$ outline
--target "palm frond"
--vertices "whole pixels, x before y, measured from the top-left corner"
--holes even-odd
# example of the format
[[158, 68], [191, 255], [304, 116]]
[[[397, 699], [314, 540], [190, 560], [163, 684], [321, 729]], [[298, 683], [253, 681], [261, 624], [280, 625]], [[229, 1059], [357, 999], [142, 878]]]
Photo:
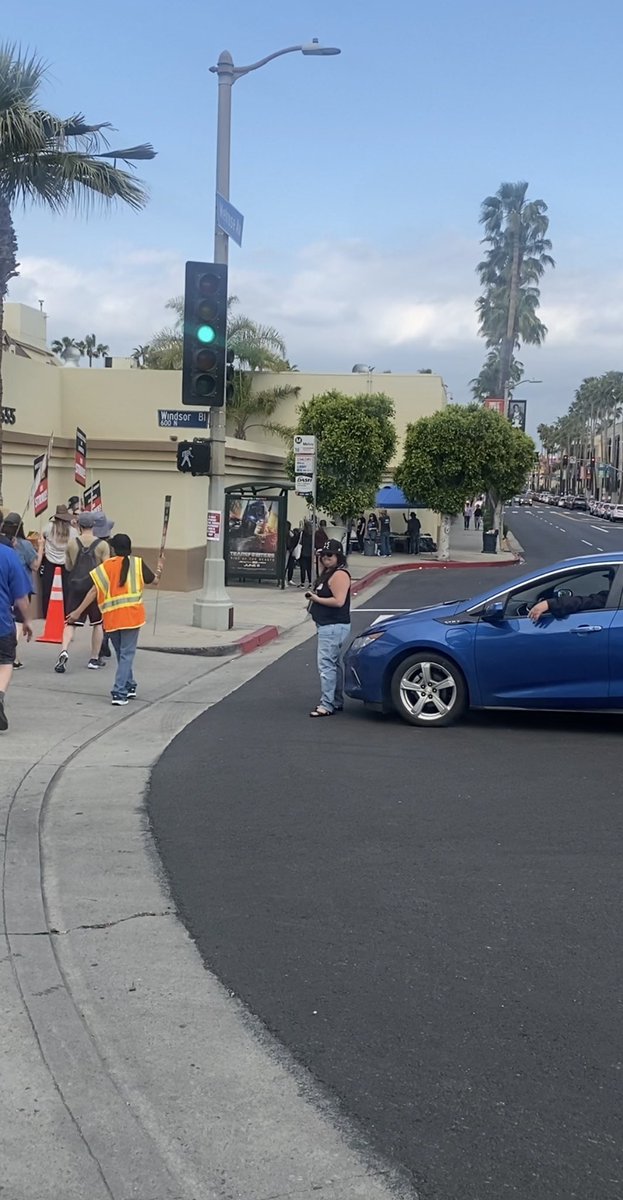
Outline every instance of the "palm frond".
[[0, 192], [11, 202], [33, 202], [43, 204], [58, 212], [71, 207], [78, 211], [89, 211], [98, 205], [117, 200], [136, 210], [143, 208], [147, 202], [148, 194], [144, 186], [127, 172], [108, 163], [80, 153], [59, 151], [20, 159], [9, 166], [0, 158]]

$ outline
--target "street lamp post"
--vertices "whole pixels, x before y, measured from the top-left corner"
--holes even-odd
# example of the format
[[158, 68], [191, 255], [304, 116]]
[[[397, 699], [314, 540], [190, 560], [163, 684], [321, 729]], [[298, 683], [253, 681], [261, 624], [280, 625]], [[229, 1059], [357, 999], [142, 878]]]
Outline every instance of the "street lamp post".
[[[193, 604], [193, 626], [224, 631], [233, 626], [233, 607], [225, 586], [225, 565], [223, 552], [226, 424], [226, 407], [224, 402], [222, 407], [211, 409], [212, 472], [209, 482], [208, 510], [221, 512], [221, 536], [219, 541], [207, 541], [202, 593]], [[229, 51], [222, 51], [217, 64], [209, 69], [218, 76], [217, 144], [216, 149], [216, 190], [225, 200], [229, 200], [231, 143], [231, 95], [233, 84], [243, 76], [286, 54], [300, 52], [307, 56], [326, 56], [340, 54], [340, 49], [333, 47], [322, 47], [316, 38], [310, 43], [292, 46], [275, 52], [248, 66], [236, 67]], [[227, 265], [228, 261], [228, 236], [217, 224], [215, 203], [214, 262]]]

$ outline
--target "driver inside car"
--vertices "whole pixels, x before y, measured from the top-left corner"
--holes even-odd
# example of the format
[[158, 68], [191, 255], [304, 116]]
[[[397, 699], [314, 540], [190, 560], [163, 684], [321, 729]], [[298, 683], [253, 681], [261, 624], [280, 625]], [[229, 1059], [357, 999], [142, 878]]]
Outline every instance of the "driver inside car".
[[528, 614], [530, 620], [536, 625], [545, 615], [551, 615], [556, 618], [561, 618], [584, 611], [597, 610], [605, 608], [609, 595], [612, 579], [610, 579], [608, 587], [598, 592], [585, 596], [566, 595], [556, 596], [543, 600], [538, 601], [530, 610]]

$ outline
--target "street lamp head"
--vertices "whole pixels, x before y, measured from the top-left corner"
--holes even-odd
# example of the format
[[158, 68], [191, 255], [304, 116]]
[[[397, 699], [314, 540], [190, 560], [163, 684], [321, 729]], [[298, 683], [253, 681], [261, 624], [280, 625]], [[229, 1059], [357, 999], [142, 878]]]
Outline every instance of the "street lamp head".
[[341, 53], [340, 48], [331, 47], [327, 47], [320, 45], [318, 39], [316, 38], [310, 42], [301, 46], [301, 50], [304, 55], [326, 56], [333, 55], [337, 55]]

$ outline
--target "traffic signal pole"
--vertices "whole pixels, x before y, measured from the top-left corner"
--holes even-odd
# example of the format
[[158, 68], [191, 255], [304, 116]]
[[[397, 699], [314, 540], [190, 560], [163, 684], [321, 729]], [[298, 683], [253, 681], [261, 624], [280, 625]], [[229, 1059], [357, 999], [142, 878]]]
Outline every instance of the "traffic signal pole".
[[[203, 589], [193, 608], [193, 625], [211, 630], [225, 630], [233, 626], [233, 605], [225, 588], [224, 537], [224, 517], [226, 398], [225, 390], [222, 407], [211, 409], [212, 473], [210, 480], [208, 509], [221, 513], [221, 532], [219, 541], [208, 540], [204, 570]], [[300, 52], [304, 55], [317, 57], [338, 55], [341, 51], [337, 47], [323, 46], [315, 38], [311, 42], [288, 47], [274, 52], [247, 66], [236, 67], [228, 50], [220, 54], [217, 65], [209, 69], [218, 76], [217, 143], [216, 152], [216, 192], [229, 202], [230, 182], [231, 115], [231, 90], [236, 80], [287, 54]], [[228, 265], [228, 235], [217, 226], [215, 197], [214, 263]]]
[[[207, 540], [202, 592], [193, 605], [193, 626], [220, 631], [232, 628], [234, 619], [233, 605], [225, 587], [225, 570], [224, 551], [226, 414], [225, 395], [222, 406], [211, 408], [211, 418], [212, 471], [209, 482], [208, 510], [222, 513], [219, 541]], [[216, 191], [229, 201], [231, 130], [231, 90], [236, 77], [232, 57], [227, 51], [220, 55], [216, 72], [218, 76], [218, 99], [216, 165]], [[228, 236], [217, 226], [215, 200], [214, 263], [228, 265]]]

